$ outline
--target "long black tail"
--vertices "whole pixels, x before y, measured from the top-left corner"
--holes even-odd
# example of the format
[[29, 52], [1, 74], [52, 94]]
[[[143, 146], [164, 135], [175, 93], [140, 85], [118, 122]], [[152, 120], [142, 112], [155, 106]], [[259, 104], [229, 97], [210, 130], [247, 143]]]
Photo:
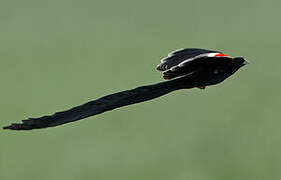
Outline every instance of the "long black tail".
[[22, 123], [14, 123], [9, 126], [3, 127], [3, 129], [20, 130], [25, 130], [38, 129], [57, 126], [82, 119], [92, 116], [121, 107], [150, 100], [164, 95], [176, 90], [185, 88], [186, 89], [196, 87], [201, 85], [194, 82], [199, 79], [195, 76], [190, 76], [184, 77], [172, 80], [150, 85], [138, 87], [134, 89], [129, 90], [120, 92], [105, 96], [96, 100], [91, 101], [87, 103], [62, 112], [58, 112], [52, 115], [35, 118], [30, 118], [22, 121]]

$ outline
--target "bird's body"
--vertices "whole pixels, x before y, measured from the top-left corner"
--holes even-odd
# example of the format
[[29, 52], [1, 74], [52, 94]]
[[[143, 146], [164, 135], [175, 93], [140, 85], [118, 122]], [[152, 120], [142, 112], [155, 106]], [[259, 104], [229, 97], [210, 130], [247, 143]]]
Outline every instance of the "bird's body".
[[192, 49], [183, 49], [175, 51], [169, 54], [166, 58], [162, 59], [160, 64], [158, 65], [156, 69], [163, 72], [163, 79], [172, 79], [177, 77], [186, 76], [196, 72], [201, 72], [202, 75], [208, 73], [206, 81], [203, 86], [197, 87], [201, 89], [205, 89], [205, 86], [213, 85], [221, 82], [238, 70], [241, 67], [247, 63], [245, 59], [238, 57], [234, 58], [218, 51], [207, 50], [201, 49]]
[[[162, 59], [160, 64], [158, 65], [156, 69], [163, 72], [163, 79], [172, 79], [178, 77], [187, 75], [198, 71], [207, 72], [212, 71], [216, 74], [220, 74], [229, 70], [231, 64], [238, 63], [235, 58], [222, 53], [218, 51], [214, 51], [201, 49], [181, 49], [168, 54], [168, 57]], [[247, 62], [244, 60], [243, 58], [243, 62]], [[229, 75], [232, 73], [228, 74]]]
[[183, 49], [170, 53], [167, 58], [162, 59], [160, 64], [157, 66], [157, 70], [163, 71], [163, 79], [174, 79], [172, 80], [151, 85], [143, 86], [133, 89], [112, 94], [73, 108], [69, 110], [55, 113], [53, 115], [36, 118], [31, 118], [21, 121], [24, 123], [14, 123], [9, 126], [4, 127], [4, 129], [19, 130], [25, 130], [38, 129], [56, 126], [86, 118], [98, 114], [124, 106], [150, 100], [179, 89], [188, 89], [196, 87], [203, 89], [207, 86], [218, 84], [236, 72], [240, 68], [248, 62], [241, 57], [232, 57], [217, 51], [192, 48], [194, 49]]

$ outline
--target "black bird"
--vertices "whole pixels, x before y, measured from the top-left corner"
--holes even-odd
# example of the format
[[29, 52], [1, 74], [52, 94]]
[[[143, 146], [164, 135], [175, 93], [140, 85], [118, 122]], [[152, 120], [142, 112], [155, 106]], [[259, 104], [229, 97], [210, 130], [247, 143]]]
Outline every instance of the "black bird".
[[137, 88], [108, 95], [65, 111], [58, 112], [52, 115], [35, 118], [30, 118], [22, 121], [22, 123], [14, 123], [2, 129], [21, 130], [28, 130], [52, 127], [79, 120], [121, 107], [150, 100], [164, 95], [176, 90], [183, 89], [198, 88], [203, 89], [207, 86], [218, 84], [236, 72], [238, 69], [247, 64], [247, 61], [241, 57], [232, 57], [217, 51], [201, 49], [189, 48], [187, 49], [183, 49], [172, 52], [166, 58], [162, 59], [160, 64], [157, 66], [157, 70], [163, 71], [163, 78], [171, 80], [150, 85], [142, 86]]

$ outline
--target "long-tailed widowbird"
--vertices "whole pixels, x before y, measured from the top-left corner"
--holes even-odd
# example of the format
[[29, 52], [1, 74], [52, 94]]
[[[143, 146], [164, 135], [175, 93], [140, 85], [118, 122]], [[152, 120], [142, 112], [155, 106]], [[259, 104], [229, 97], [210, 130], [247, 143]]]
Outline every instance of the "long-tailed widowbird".
[[22, 121], [22, 123], [14, 123], [2, 129], [19, 130], [27, 130], [38, 129], [57, 126], [82, 119], [121, 107], [150, 100], [164, 95], [176, 90], [183, 89], [198, 88], [203, 89], [207, 86], [218, 84], [236, 72], [236, 71], [248, 62], [242, 57], [232, 57], [217, 51], [192, 48], [188, 48], [175, 51], [169, 54], [166, 58], [162, 59], [160, 64], [157, 66], [157, 70], [163, 71], [163, 78], [170, 80], [154, 84], [138, 87], [137, 88], [108, 95], [98, 99], [65, 111], [58, 112], [52, 115], [35, 118], [30, 118]]

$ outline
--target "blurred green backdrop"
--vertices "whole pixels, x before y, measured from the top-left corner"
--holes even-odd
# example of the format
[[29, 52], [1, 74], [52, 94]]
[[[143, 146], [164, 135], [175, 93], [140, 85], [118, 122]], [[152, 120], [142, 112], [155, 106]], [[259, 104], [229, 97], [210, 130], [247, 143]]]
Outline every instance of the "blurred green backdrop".
[[220, 85], [208, 88], [204, 91], [198, 89], [178, 91], [152, 101], [123, 108], [77, 122], [54, 128], [27, 132], [0, 131], [0, 180], [32, 179], [49, 180], [75, 180], [79, 179], [88, 180], [133, 180], [154, 179], [169, 180], [265, 180], [281, 180], [281, 154], [280, 107], [281, 103], [280, 68], [280, 35], [281, 31], [280, 16], [281, 0], [237, 0], [233, 1], [217, 0], [184, 1], [148, 0], [137, 1], [133, 0], [47, 0], [1, 0], [0, 13], [0, 73], [1, 89], [0, 98], [1, 126], [30, 117], [37, 117], [75, 106], [110, 93], [160, 81], [162, 76], [154, 68], [169, 51], [185, 47], [196, 47], [219, 50], [233, 56], [243, 56], [250, 61], [249, 65], [243, 68], [235, 75]]

